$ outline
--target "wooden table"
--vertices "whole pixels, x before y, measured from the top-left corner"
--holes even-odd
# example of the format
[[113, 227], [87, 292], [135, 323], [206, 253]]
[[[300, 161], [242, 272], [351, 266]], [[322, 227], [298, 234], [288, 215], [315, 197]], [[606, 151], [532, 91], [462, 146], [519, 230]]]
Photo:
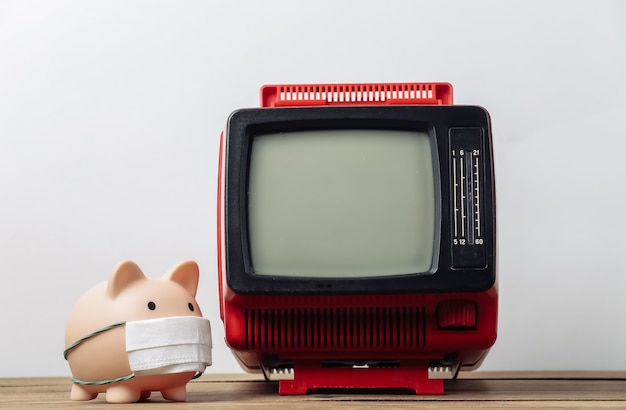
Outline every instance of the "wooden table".
[[[225, 409], [260, 409], [265, 408], [294, 410], [332, 408], [384, 409], [389, 408], [437, 408], [499, 408], [506, 407], [529, 408], [626, 408], [626, 372], [474, 372], [461, 375], [458, 380], [447, 382], [445, 396], [418, 396], [395, 391], [341, 392], [316, 393], [303, 396], [278, 396], [276, 384], [266, 382], [257, 375], [234, 374], [230, 375], [207, 374], [188, 384], [188, 402], [175, 404], [163, 400], [159, 393], [154, 393], [150, 400], [125, 406], [109, 405], [115, 408], [141, 408], [145, 406], [153, 408], [200, 409], [214, 408]], [[22, 409], [26, 408], [55, 409], [101, 409], [107, 405], [102, 394], [94, 400], [86, 402], [73, 402], [69, 400], [70, 382], [68, 378], [0, 378], [0, 409]]]

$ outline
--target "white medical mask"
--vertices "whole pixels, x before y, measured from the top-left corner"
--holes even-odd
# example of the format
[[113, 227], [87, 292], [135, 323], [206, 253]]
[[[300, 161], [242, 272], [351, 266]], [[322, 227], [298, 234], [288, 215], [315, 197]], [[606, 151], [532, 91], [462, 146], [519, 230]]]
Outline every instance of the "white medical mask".
[[126, 322], [126, 350], [128, 354], [130, 368], [136, 376], [151, 374], [164, 374], [194, 371], [203, 372], [212, 362], [211, 350], [212, 346], [210, 322], [206, 319], [192, 316], [183, 316], [179, 317], [169, 317], [147, 320]]
[[187, 372], [195, 372], [201, 374], [207, 366], [212, 365], [212, 356], [211, 352], [212, 344], [210, 323], [208, 319], [192, 316], [178, 316], [136, 321], [118, 322], [95, 331], [77, 341], [65, 350], [64, 355], [66, 359], [70, 351], [84, 341], [114, 327], [125, 325], [126, 329], [126, 349], [132, 374], [113, 379], [94, 381], [85, 381], [74, 379], [72, 381], [79, 384], [98, 385], [127, 380], [136, 376], [155, 374], [165, 374]]

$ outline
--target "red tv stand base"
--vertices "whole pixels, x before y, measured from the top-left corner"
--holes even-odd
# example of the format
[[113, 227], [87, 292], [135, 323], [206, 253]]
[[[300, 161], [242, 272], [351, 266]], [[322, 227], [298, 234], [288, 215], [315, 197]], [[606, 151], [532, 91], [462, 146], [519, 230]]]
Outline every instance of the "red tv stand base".
[[293, 379], [279, 379], [279, 395], [303, 395], [315, 389], [406, 389], [415, 391], [419, 395], [440, 395], [444, 393], [444, 379], [429, 379], [428, 363], [422, 362], [402, 362], [402, 366], [394, 367], [370, 367], [366, 366], [342, 367], [323, 367], [321, 361], [313, 360], [304, 360], [294, 362]]

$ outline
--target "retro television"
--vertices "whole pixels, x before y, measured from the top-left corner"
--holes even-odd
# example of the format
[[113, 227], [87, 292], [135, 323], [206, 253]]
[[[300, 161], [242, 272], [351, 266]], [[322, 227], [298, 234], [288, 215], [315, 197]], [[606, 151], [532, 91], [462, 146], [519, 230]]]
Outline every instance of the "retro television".
[[477, 368], [495, 341], [497, 330], [497, 304], [495, 194], [490, 120], [488, 112], [479, 106], [452, 105], [453, 88], [449, 83], [387, 83], [367, 84], [268, 85], [261, 88], [261, 107], [233, 111], [221, 136], [218, 183], [218, 256], [220, 307], [226, 342], [243, 368], [251, 372], [262, 372], [267, 380], [279, 380], [279, 394], [301, 394], [320, 389], [369, 388], [410, 389], [419, 394], [443, 394], [444, 379], [455, 378], [459, 371]]

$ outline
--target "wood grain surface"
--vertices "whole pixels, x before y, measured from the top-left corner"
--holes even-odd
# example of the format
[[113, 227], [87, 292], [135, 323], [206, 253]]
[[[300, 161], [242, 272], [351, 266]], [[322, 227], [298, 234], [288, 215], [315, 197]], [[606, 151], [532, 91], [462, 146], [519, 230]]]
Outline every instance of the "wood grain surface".
[[626, 408], [626, 372], [475, 372], [461, 375], [457, 380], [446, 382], [446, 394], [439, 396], [419, 396], [403, 391], [332, 391], [316, 392], [303, 396], [279, 396], [277, 384], [265, 382], [259, 375], [233, 374], [225, 375], [207, 374], [189, 383], [187, 401], [183, 403], [174, 403], [163, 400], [159, 393], [154, 393], [150, 399], [142, 402], [125, 405], [106, 404], [104, 395], [100, 394], [95, 400], [84, 402], [73, 402], [68, 398], [71, 384], [68, 378], [0, 378], [0, 409], [19, 409], [32, 408], [51, 409], [101, 409], [105, 406], [141, 408], [145, 406], [153, 408], [200, 409], [216, 408], [223, 409], [261, 409], [265, 408], [297, 410], [327, 408], [356, 408], [361, 409], [414, 408], [418, 405], [419, 409], [438, 408], [501, 408], [505, 407], [530, 408]]

